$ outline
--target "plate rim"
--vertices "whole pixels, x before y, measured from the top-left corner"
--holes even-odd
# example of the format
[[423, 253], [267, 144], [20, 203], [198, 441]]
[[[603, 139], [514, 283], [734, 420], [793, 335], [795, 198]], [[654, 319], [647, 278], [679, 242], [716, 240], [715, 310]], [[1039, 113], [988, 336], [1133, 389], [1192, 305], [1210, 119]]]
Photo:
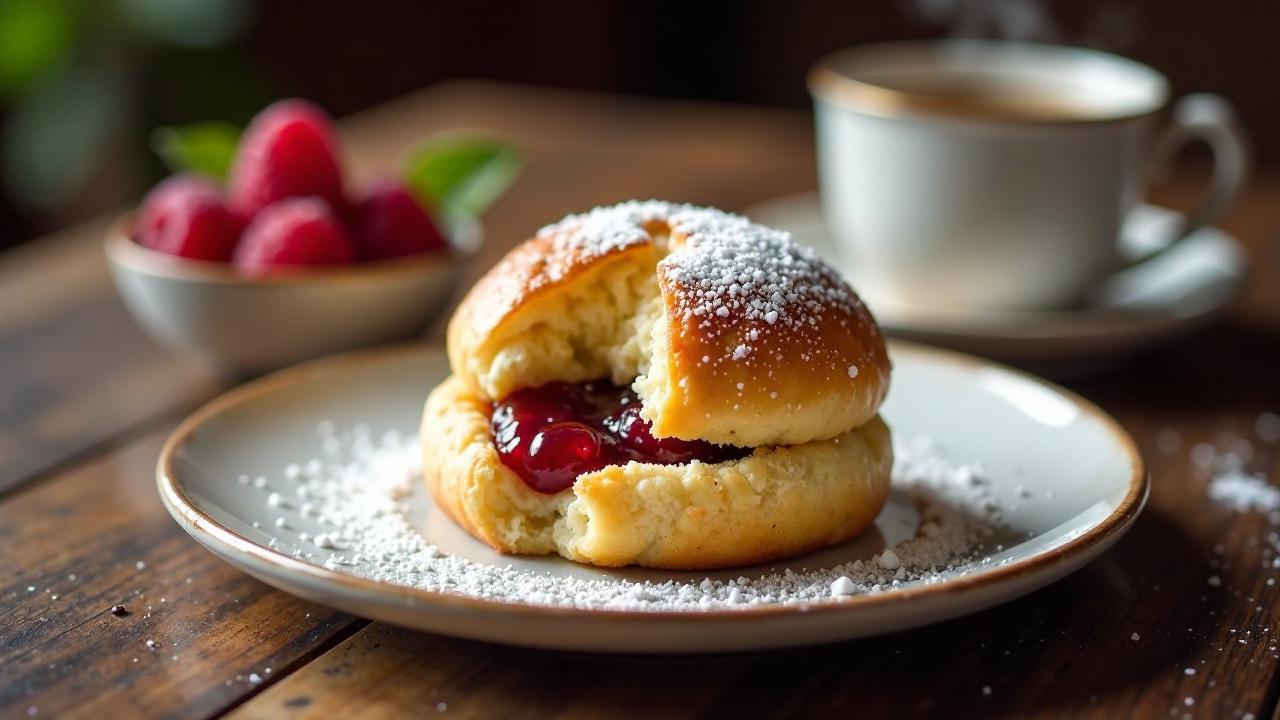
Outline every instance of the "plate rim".
[[266, 547], [220, 523], [191, 500], [174, 470], [174, 456], [198, 429], [225, 412], [289, 386], [362, 365], [406, 355], [446, 354], [440, 344], [407, 343], [348, 352], [308, 361], [273, 372], [233, 388], [206, 402], [182, 421], [165, 440], [156, 463], [156, 483], [163, 505], [179, 526], [204, 546], [219, 545], [219, 556], [247, 555], [249, 560], [305, 576], [309, 581], [336, 584], [344, 591], [444, 611], [463, 610], [481, 614], [543, 618], [588, 617], [639, 622], [691, 622], [697, 624], [746, 621], [845, 612], [967, 593], [998, 586], [1019, 576], [1030, 577], [1082, 557], [1086, 563], [1092, 550], [1104, 550], [1130, 527], [1145, 506], [1150, 490], [1149, 474], [1138, 446], [1119, 422], [1093, 402], [1065, 388], [1021, 370], [974, 356], [895, 338], [889, 341], [891, 359], [896, 353], [930, 357], [949, 364], [999, 370], [1039, 384], [1068, 399], [1081, 413], [1098, 420], [1125, 452], [1132, 470], [1124, 498], [1108, 516], [1062, 545], [968, 575], [941, 582], [879, 593], [790, 604], [772, 604], [737, 609], [657, 610], [590, 609], [494, 600], [379, 581], [324, 568]]

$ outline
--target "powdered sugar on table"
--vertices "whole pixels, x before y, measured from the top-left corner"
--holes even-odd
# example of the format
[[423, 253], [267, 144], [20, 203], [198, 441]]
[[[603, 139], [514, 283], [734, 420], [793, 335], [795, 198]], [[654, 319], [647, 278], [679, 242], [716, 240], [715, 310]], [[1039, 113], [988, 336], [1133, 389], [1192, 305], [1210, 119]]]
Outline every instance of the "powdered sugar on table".
[[1231, 470], [1215, 477], [1210, 481], [1207, 490], [1209, 497], [1238, 511], [1247, 511], [1251, 510], [1268, 511], [1280, 510], [1280, 488], [1269, 484], [1261, 474], [1250, 474], [1240, 470]]
[[1223, 443], [1226, 447], [1218, 447], [1207, 442], [1194, 445], [1190, 451], [1191, 462], [1209, 476], [1206, 491], [1209, 497], [1221, 504], [1240, 512], [1259, 511], [1272, 514], [1272, 524], [1280, 524], [1280, 488], [1269, 483], [1263, 470], [1249, 472], [1248, 467], [1267, 456], [1265, 447], [1280, 440], [1280, 416], [1273, 413], [1262, 413], [1255, 422], [1256, 438], [1234, 437]]
[[[340, 434], [324, 423], [319, 428], [325, 459], [290, 463], [263, 491], [263, 504], [283, 521], [269, 544], [273, 549], [342, 572], [384, 582], [497, 601], [591, 609], [690, 611], [829, 601], [935, 583], [976, 572], [991, 562], [981, 550], [1001, 525], [1000, 507], [978, 468], [950, 462], [940, 448], [921, 438], [897, 446], [893, 487], [918, 508], [919, 523], [914, 536], [872, 557], [816, 569], [748, 570], [735, 579], [690, 579], [688, 572], [663, 582], [625, 580], [613, 574], [581, 577], [476, 561], [443, 551], [416, 529], [410, 498], [423, 495], [417, 439], [390, 432], [376, 439], [364, 425]], [[305, 516], [297, 509], [301, 504], [280, 502], [281, 492], [307, 498]], [[437, 512], [430, 522], [450, 522]], [[271, 493], [277, 493], [277, 503], [267, 504]]]

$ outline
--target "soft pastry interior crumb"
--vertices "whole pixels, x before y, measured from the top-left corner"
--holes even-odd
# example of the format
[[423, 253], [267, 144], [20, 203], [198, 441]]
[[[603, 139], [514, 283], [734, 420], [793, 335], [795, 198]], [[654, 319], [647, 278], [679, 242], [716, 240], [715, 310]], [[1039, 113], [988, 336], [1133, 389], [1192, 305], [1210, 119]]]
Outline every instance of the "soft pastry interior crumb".
[[521, 387], [535, 387], [554, 380], [576, 382], [608, 377], [616, 384], [626, 385], [649, 370], [652, 356], [648, 341], [652, 335], [653, 315], [661, 313], [655, 271], [658, 254], [648, 248], [641, 248], [614, 262], [604, 263], [566, 291], [535, 297], [485, 345], [493, 348], [491, 359], [481, 357], [483, 391], [498, 399]]
[[653, 246], [634, 248], [580, 278], [570, 289], [533, 298], [520, 312], [485, 344], [495, 348], [491, 359], [481, 358], [485, 394], [498, 399], [521, 387], [535, 387], [553, 381], [581, 382], [607, 376], [614, 384], [632, 386], [641, 398], [646, 419], [652, 419], [649, 409], [661, 401], [666, 386], [667, 329], [663, 302], [658, 290], [657, 265], [667, 251], [667, 234], [655, 232]]
[[668, 401], [669, 352], [668, 325], [657, 277], [657, 265], [668, 249], [666, 234], [658, 234], [653, 248], [634, 248], [579, 279], [570, 289], [532, 299], [520, 313], [485, 344], [495, 348], [492, 359], [480, 364], [486, 368], [483, 390], [490, 396], [499, 399], [522, 387], [536, 387], [551, 381], [579, 382], [607, 377], [616, 385], [632, 386], [642, 401], [642, 417], [653, 423], [656, 408], [663, 407]]

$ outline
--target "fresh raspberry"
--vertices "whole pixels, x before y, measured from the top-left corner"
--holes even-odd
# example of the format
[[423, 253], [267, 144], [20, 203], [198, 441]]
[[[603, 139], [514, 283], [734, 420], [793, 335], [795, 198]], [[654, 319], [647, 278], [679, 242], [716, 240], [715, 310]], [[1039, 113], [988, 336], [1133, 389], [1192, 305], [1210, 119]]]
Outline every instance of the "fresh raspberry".
[[335, 136], [328, 116], [319, 108], [303, 100], [282, 100], [266, 108], [253, 119], [241, 140], [230, 172], [229, 203], [231, 209], [247, 220], [266, 207], [284, 198], [306, 196], [320, 196], [341, 213], [345, 204]]
[[242, 239], [235, 251], [233, 261], [240, 270], [254, 276], [267, 274], [284, 266], [339, 264], [354, 262], [355, 250], [346, 231], [328, 204], [320, 198], [308, 197], [283, 200], [262, 210], [246, 229]]
[[177, 175], [162, 181], [145, 198], [138, 216], [135, 231], [137, 242], [156, 251], [185, 258], [224, 262], [229, 261], [242, 228], [240, 221], [224, 206], [219, 188], [207, 179], [191, 175]]
[[445, 249], [448, 243], [428, 213], [412, 194], [399, 182], [388, 180], [377, 185], [359, 204], [354, 215], [355, 238], [363, 257], [367, 259], [383, 259], [436, 251]]

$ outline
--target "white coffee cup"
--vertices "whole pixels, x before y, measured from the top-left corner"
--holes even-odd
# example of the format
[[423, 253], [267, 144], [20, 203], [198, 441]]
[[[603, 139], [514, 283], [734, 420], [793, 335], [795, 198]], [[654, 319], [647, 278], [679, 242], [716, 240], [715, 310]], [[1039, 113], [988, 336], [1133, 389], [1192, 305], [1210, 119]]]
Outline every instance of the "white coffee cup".
[[1205, 200], [1169, 240], [1171, 244], [1219, 218], [1243, 184], [1248, 166], [1246, 143], [1225, 101], [1213, 95], [1188, 95], [1166, 112], [1169, 96], [1168, 80], [1149, 66], [1099, 51], [1035, 44], [960, 40], [862, 46], [833, 54], [818, 62], [808, 80], [816, 105], [817, 147], [822, 204], [835, 240], [867, 295], [915, 306], [996, 310], [1056, 308], [1076, 302], [1092, 283], [1123, 264], [1116, 247], [1126, 217], [1143, 196], [1149, 177], [1190, 140], [1205, 140], [1213, 151], [1216, 166]]

